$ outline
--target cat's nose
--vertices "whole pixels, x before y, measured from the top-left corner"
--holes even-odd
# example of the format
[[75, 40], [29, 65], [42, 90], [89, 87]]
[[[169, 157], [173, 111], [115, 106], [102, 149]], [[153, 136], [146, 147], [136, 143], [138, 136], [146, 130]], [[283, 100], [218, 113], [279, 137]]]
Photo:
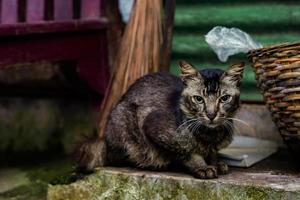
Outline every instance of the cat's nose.
[[212, 122], [214, 120], [217, 114], [216, 112], [207, 112], [207, 116]]

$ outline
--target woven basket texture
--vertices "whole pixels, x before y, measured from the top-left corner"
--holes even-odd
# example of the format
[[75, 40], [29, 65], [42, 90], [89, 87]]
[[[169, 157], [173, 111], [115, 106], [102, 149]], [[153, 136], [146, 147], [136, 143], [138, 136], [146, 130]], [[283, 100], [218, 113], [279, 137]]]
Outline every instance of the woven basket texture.
[[288, 146], [292, 149], [294, 153], [300, 153], [300, 42], [295, 43], [286, 43], [250, 51], [248, 54], [249, 59], [251, 63], [256, 76], [257, 84], [262, 93], [266, 104], [271, 113], [273, 121], [276, 123], [281, 135]]

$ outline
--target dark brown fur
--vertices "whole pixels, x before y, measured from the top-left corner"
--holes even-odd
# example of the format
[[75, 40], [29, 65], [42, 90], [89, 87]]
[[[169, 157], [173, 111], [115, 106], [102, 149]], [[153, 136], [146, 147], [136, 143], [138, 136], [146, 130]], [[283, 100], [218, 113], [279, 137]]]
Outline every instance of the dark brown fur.
[[[232, 122], [232, 118], [239, 106], [239, 86], [243, 70], [243, 64], [231, 66], [226, 72], [218, 70], [203, 70], [199, 72], [186, 62], [180, 62], [181, 78], [165, 73], [157, 73], [146, 75], [135, 82], [129, 89], [112, 111], [109, 118], [105, 135], [105, 141], [97, 140], [88, 142], [79, 149], [79, 166], [91, 169], [98, 166], [111, 165], [129, 165], [141, 168], [152, 169], [162, 169], [167, 168], [172, 164], [176, 163], [186, 168], [190, 173], [199, 178], [214, 178], [229, 171], [227, 165], [218, 161], [217, 154], [219, 150], [229, 145], [232, 140]], [[224, 101], [224, 95], [230, 95], [230, 100]]]

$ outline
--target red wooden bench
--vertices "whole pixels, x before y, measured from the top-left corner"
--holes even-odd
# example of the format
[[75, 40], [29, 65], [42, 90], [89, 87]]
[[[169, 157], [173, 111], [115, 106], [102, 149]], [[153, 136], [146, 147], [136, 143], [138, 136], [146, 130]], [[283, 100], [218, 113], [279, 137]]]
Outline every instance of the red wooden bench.
[[25, 62], [26, 63], [44, 61], [51, 62], [68, 61], [75, 63], [78, 74], [90, 87], [99, 93], [103, 95], [109, 78], [107, 39], [106, 30], [107, 32], [107, 22], [103, 16], [104, 10], [104, 0], [1, 0], [0, 21], [0, 67], [4, 67], [12, 64]]

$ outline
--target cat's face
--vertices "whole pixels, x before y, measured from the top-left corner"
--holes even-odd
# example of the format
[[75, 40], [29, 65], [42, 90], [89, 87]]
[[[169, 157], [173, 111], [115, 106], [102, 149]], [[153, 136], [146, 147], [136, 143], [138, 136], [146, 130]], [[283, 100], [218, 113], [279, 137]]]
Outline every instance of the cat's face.
[[180, 104], [181, 109], [187, 117], [193, 119], [197, 118], [201, 125], [212, 128], [217, 127], [226, 123], [226, 119], [233, 117], [239, 106], [239, 100], [240, 92], [239, 88], [242, 77], [244, 67], [244, 63], [232, 65], [227, 71], [216, 69], [209, 69], [198, 71], [190, 64], [184, 61], [179, 62], [181, 73], [181, 78], [185, 85]]

